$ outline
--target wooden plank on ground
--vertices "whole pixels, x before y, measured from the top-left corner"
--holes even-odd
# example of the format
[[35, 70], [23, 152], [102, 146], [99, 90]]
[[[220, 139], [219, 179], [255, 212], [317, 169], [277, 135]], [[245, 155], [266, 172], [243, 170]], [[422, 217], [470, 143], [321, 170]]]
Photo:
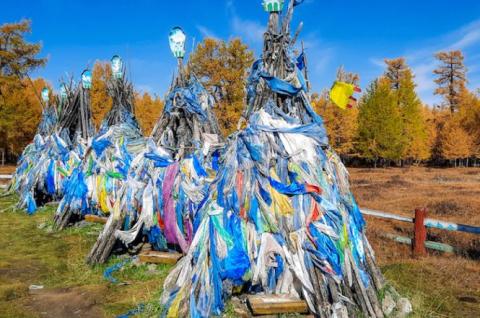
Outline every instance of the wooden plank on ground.
[[95, 215], [87, 214], [85, 217], [85, 221], [88, 222], [95, 223], [106, 224], [108, 219], [107, 217], [102, 217]]
[[140, 262], [144, 263], [163, 264], [176, 264], [177, 262], [183, 255], [179, 253], [175, 252], [167, 252], [151, 251], [147, 251], [140, 254], [139, 253], [139, 258]]
[[247, 300], [248, 304], [251, 310], [254, 315], [270, 315], [274, 314], [295, 313], [308, 313], [308, 308], [307, 303], [303, 300], [293, 297], [286, 295], [248, 295]]

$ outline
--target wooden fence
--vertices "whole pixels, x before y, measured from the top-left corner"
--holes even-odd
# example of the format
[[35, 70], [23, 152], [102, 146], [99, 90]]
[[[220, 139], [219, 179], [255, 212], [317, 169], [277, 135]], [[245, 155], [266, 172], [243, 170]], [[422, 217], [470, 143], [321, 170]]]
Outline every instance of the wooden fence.
[[[387, 238], [391, 239], [397, 242], [411, 245], [414, 255], [418, 256], [426, 254], [426, 248], [433, 249], [445, 252], [451, 253], [455, 252], [455, 248], [447, 244], [436, 242], [426, 240], [427, 236], [427, 228], [433, 228], [451, 231], [457, 231], [476, 234], [480, 234], [480, 227], [443, 221], [435, 219], [427, 218], [427, 212], [425, 208], [415, 210], [415, 217], [407, 217], [391, 213], [364, 208], [360, 209], [362, 214], [380, 218], [393, 220], [410, 223], [414, 223], [414, 239], [387, 233], [382, 234]], [[12, 175], [4, 174], [0, 174], [0, 180], [12, 180]], [[6, 189], [9, 185], [0, 184], [0, 189]]]
[[[0, 174], [0, 181], [4, 180], [8, 180], [7, 181], [12, 179], [12, 175], [4, 174]], [[5, 184], [0, 184], [0, 190], [3, 190], [7, 188], [9, 186]]]
[[449, 253], [455, 252], [455, 248], [450, 245], [438, 242], [427, 241], [427, 228], [434, 228], [442, 230], [466, 232], [467, 233], [480, 234], [480, 227], [470, 225], [460, 224], [428, 218], [427, 217], [427, 212], [425, 208], [415, 210], [415, 217], [406, 217], [391, 213], [368, 209], [361, 209], [362, 214], [380, 218], [412, 223], [414, 224], [414, 239], [392, 234], [382, 234], [387, 238], [392, 239], [397, 242], [411, 245], [414, 256], [422, 256], [426, 254], [426, 248], [433, 249]]

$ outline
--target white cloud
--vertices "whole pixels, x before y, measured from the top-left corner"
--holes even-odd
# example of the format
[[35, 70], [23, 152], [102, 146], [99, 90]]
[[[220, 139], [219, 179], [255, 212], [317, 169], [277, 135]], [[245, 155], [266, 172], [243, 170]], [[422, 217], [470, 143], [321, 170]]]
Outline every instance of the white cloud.
[[434, 95], [435, 86], [433, 72], [436, 66], [436, 62], [432, 56], [431, 62], [416, 64], [411, 66], [413, 72], [415, 76], [415, 82], [417, 86], [416, 90], [419, 95], [424, 103], [431, 106], [441, 103], [441, 97], [438, 95]]
[[[336, 48], [327, 43], [322, 41], [316, 33], [312, 32], [302, 36], [305, 51], [307, 57], [309, 78], [313, 91], [319, 91], [324, 87], [329, 86], [335, 75], [334, 71], [331, 67], [334, 63]], [[299, 41], [296, 46], [297, 51], [300, 51], [301, 42]]]
[[467, 48], [480, 42], [480, 20], [476, 20], [452, 34], [453, 37], [460, 37], [460, 39], [450, 45], [447, 49], [454, 50], [462, 50]]
[[[475, 60], [478, 55], [475, 50], [480, 46], [480, 20], [476, 20], [458, 29], [426, 42], [433, 44], [408, 50], [403, 55], [412, 69], [415, 76], [415, 81], [417, 85], [417, 92], [420, 96], [423, 102], [432, 105], [437, 104], [441, 102], [441, 97], [433, 94], [435, 87], [433, 70], [437, 67], [438, 63], [434, 56], [437, 51], [461, 50], [465, 53], [467, 62], [468, 61], [470, 51], [472, 51], [471, 61]], [[376, 57], [372, 57], [369, 62], [383, 70], [385, 66], [382, 59]], [[476, 78], [476, 73], [480, 70], [474, 65], [469, 68], [467, 63], [467, 67], [470, 79]], [[474, 81], [469, 83], [472, 88], [480, 85]]]
[[417, 92], [422, 93], [432, 91], [435, 87], [432, 76], [432, 73], [436, 65], [435, 61], [428, 63], [418, 64], [411, 66], [412, 69], [415, 76], [415, 81], [417, 85]]
[[369, 62], [372, 64], [382, 69], [384, 69], [385, 65], [384, 59], [378, 58], [371, 58], [370, 57]]
[[196, 25], [196, 27], [201, 34], [204, 38], [208, 38], [219, 39], [219, 37], [212, 31], [206, 27], [202, 25]]
[[263, 40], [263, 35], [265, 31], [266, 26], [252, 20], [242, 18], [237, 14], [235, 6], [233, 0], [227, 0], [226, 7], [227, 13], [231, 18], [230, 28], [233, 36], [238, 36], [242, 38], [242, 40], [248, 42], [246, 43], [255, 48], [259, 47]]
[[303, 42], [308, 61], [309, 67], [310, 72], [314, 75], [322, 76], [333, 57], [335, 49], [325, 43], [321, 42], [315, 34], [307, 34]]
[[472, 73], [476, 73], [476, 72], [480, 71], [480, 64], [475, 64], [473, 65], [469, 65], [468, 67], [468, 71]]
[[243, 19], [236, 15], [234, 15], [232, 19], [231, 27], [234, 34], [241, 36], [245, 40], [253, 44], [257, 44], [262, 43], [263, 39], [263, 35], [265, 31], [266, 27], [258, 22], [249, 20]]

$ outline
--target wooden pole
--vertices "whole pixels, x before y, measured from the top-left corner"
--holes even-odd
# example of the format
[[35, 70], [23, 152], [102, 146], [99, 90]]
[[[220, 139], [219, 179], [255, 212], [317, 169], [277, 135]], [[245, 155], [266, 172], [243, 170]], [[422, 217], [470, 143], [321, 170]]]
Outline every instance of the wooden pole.
[[311, 88], [311, 86], [308, 75], [308, 65], [307, 58], [305, 52], [303, 39], [301, 43], [301, 44], [303, 56], [304, 62], [304, 74], [307, 87], [307, 91], [310, 92]]
[[414, 257], [425, 256], [426, 252], [425, 242], [427, 237], [427, 233], [425, 225], [425, 220], [427, 212], [426, 213], [426, 208], [415, 208], [414, 229], [413, 254]]
[[183, 58], [178, 58], [177, 61], [178, 75], [177, 80], [178, 78], [178, 82], [177, 85], [184, 86], [185, 86], [184, 75], [183, 62]]

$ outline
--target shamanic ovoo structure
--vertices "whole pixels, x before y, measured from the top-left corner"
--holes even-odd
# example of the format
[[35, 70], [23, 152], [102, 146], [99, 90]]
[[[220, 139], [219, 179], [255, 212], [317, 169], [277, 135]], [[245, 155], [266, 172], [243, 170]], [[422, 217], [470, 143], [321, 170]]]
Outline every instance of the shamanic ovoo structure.
[[116, 203], [104, 229], [86, 260], [92, 264], [105, 262], [110, 254], [115, 242], [119, 240], [127, 246], [146, 237], [154, 249], [166, 251], [170, 248], [179, 248], [186, 253], [193, 236], [195, 211], [206, 195], [210, 184], [218, 167], [219, 147], [222, 140], [217, 121], [213, 112], [213, 99], [196, 78], [183, 64], [185, 52], [185, 35], [181, 29], [177, 27], [170, 32], [170, 44], [172, 52], [178, 60], [178, 73], [165, 99], [164, 110], [147, 142], [146, 148], [133, 159], [127, 178], [115, 199]]
[[39, 160], [42, 156], [46, 147], [46, 142], [54, 131], [58, 118], [54, 103], [50, 103], [50, 90], [46, 87], [41, 90], [42, 110], [42, 116], [32, 143], [26, 146], [21, 155], [18, 161], [16, 170], [12, 177], [11, 183], [7, 192], [12, 193], [16, 192], [20, 198], [18, 205], [19, 208], [25, 208], [28, 214], [33, 214], [37, 209], [37, 202], [36, 197], [40, 189], [44, 190], [44, 171], [38, 171], [39, 169], [34, 169], [35, 166], [38, 166]]
[[11, 183], [10, 191], [19, 193], [20, 198], [19, 207], [26, 207], [28, 214], [36, 212], [37, 206], [62, 196], [64, 180], [69, 176], [80, 161], [81, 154], [90, 137], [95, 133], [90, 108], [89, 89], [91, 82], [90, 71], [86, 70], [82, 76], [83, 80], [73, 92], [72, 82], [68, 87], [64, 84], [61, 85], [60, 94], [56, 99], [58, 103], [57, 107], [50, 103], [48, 87], [42, 90], [42, 100], [45, 105], [37, 133], [34, 138], [34, 142], [26, 147], [19, 161], [17, 169]]
[[134, 96], [133, 86], [126, 79], [122, 61], [118, 56], [114, 56], [111, 61], [112, 69], [112, 76], [107, 83], [108, 92], [113, 101], [112, 107], [103, 120], [99, 131], [82, 153], [81, 162], [74, 170], [69, 178], [65, 181], [64, 194], [54, 218], [55, 226], [60, 229], [80, 219], [86, 214], [95, 214], [102, 215], [107, 214], [111, 211], [114, 198], [126, 178], [132, 159], [144, 146], [145, 142], [139, 125], [134, 115], [133, 100]]
[[167, 317], [207, 317], [221, 314], [224, 309], [224, 302], [232, 293], [233, 287], [247, 293], [288, 294], [305, 299], [311, 312], [320, 317], [384, 317], [377, 294], [384, 285], [383, 277], [375, 263], [373, 251], [365, 235], [365, 223], [349, 187], [348, 172], [337, 155], [329, 146], [322, 119], [313, 111], [306, 93], [304, 76], [297, 66], [293, 51], [294, 40], [290, 35], [290, 23], [294, 7], [303, 1], [291, 0], [285, 13], [282, 17], [283, 0], [264, 0], [264, 7], [270, 13], [261, 59], [254, 63], [248, 83], [247, 106], [244, 115], [248, 127], [233, 134], [226, 147], [221, 166], [207, 196], [194, 212], [193, 237], [188, 253], [180, 260], [165, 281], [161, 303]]

